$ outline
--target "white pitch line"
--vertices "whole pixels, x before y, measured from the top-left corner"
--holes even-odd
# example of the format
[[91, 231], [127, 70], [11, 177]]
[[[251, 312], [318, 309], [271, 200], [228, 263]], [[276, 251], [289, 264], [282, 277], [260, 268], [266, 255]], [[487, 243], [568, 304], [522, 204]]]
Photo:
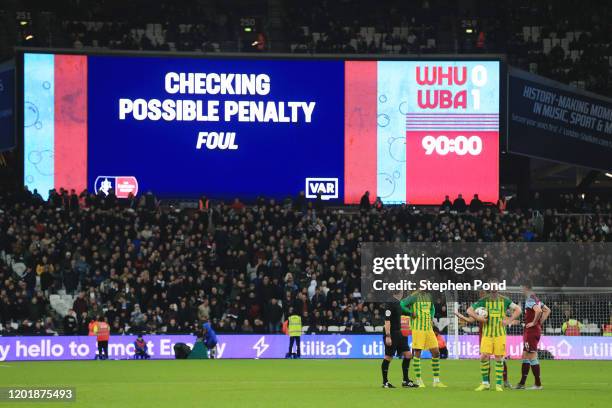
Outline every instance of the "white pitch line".
[[582, 382], [578, 384], [585, 385], [608, 385], [611, 383], [607, 382]]

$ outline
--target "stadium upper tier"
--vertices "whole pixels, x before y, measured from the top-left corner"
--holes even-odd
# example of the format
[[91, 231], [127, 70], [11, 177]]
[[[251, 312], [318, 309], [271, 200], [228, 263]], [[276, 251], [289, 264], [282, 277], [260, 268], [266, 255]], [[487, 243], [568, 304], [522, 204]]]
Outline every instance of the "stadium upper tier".
[[[11, 57], [13, 45], [50, 47], [172, 51], [231, 52], [358, 53], [367, 54], [492, 53], [507, 54], [511, 65], [608, 96], [612, 94], [612, 60], [611, 35], [606, 24], [612, 17], [612, 6], [603, 2], [582, 3], [580, 13], [576, 13], [575, 3], [567, 0], [446, 2], [437, 0], [415, 2], [347, 0], [335, 1], [316, 0], [307, 2], [292, 0], [276, 2], [273, 8], [268, 8], [267, 2], [205, 0], [196, 2], [160, 1], [156, 7], [136, 1], [126, 5], [113, 0], [99, 1], [96, 7], [90, 7], [89, 3], [64, 0], [38, 8], [32, 3], [4, 7], [0, 12], [0, 18], [4, 23], [4, 35], [0, 35], [0, 57]], [[111, 12], [120, 5], [121, 13]]]

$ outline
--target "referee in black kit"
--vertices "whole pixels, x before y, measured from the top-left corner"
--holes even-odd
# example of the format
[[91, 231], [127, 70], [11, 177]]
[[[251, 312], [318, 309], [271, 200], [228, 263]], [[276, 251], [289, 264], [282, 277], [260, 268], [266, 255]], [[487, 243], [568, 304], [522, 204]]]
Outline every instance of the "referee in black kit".
[[408, 337], [403, 335], [401, 325], [402, 309], [400, 303], [402, 292], [395, 292], [393, 295], [394, 300], [386, 304], [384, 312], [385, 320], [383, 338], [385, 346], [384, 357], [381, 366], [383, 384], [383, 388], [397, 388], [388, 381], [388, 372], [390, 364], [394, 356], [397, 355], [402, 357], [402, 372], [403, 376], [402, 387], [409, 388], [419, 388], [408, 376], [410, 361], [412, 357], [408, 343]]

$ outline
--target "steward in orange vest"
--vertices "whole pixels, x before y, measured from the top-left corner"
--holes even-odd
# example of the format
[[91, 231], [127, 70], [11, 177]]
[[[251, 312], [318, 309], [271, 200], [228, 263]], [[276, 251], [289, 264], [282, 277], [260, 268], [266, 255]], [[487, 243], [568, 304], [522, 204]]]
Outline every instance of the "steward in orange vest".
[[407, 337], [411, 335], [410, 318], [410, 317], [406, 315], [402, 315], [400, 319], [400, 329], [402, 336], [403, 336]]
[[91, 320], [88, 325], [88, 336], [93, 336], [95, 335], [94, 330], [95, 327], [97, 322], [96, 321], [95, 319], [91, 319]]
[[105, 317], [101, 316], [95, 323], [94, 328], [94, 332], [97, 337], [98, 351], [98, 357], [100, 360], [104, 360], [108, 359], [108, 343], [110, 336], [110, 327], [106, 321]]
[[434, 326], [434, 333], [436, 334], [436, 338], [438, 343], [438, 348], [440, 352], [440, 358], [444, 359], [448, 358], [448, 354], [449, 354], [447, 346], [446, 341], [440, 332], [438, 328]]

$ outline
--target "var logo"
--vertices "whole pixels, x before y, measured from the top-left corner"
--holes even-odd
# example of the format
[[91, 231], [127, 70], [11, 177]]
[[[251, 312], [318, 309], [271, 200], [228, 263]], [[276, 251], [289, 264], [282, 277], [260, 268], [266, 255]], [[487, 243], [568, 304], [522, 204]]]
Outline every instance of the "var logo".
[[317, 198], [320, 194], [321, 200], [338, 199], [338, 178], [306, 178], [306, 198]]

